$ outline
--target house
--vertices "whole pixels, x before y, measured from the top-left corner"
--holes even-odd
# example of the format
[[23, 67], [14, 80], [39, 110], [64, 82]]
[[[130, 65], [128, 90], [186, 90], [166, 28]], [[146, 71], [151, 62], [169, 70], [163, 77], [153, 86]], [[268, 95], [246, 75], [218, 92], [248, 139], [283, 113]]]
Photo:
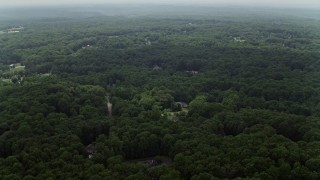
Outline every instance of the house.
[[175, 116], [174, 116], [170, 119], [174, 122], [175, 122], [179, 121], [179, 117]]
[[242, 37], [234, 37], [234, 39], [233, 37], [234, 41], [239, 42], [243, 42], [247, 41], [240, 38]]
[[138, 161], [141, 163], [146, 164], [152, 167], [153, 166], [157, 166], [158, 164], [158, 162], [157, 161], [153, 159], [148, 159], [150, 160]]
[[85, 147], [85, 151], [89, 156], [90, 158], [96, 151], [96, 149], [94, 145], [93, 144], [89, 144], [89, 145]]
[[10, 69], [11, 69], [15, 68], [15, 64], [11, 64], [9, 65]]
[[8, 33], [19, 33], [21, 31], [15, 31], [12, 30], [8, 31]]
[[156, 65], [153, 67], [153, 70], [157, 71], [162, 69], [160, 66]]
[[182, 108], [187, 108], [188, 106], [189, 105], [185, 102], [177, 102], [177, 105], [178, 103], [181, 107]]
[[84, 46], [82, 46], [82, 49], [93, 47], [94, 46], [88, 44]]
[[191, 23], [186, 24], [186, 26], [193, 26], [194, 24], [190, 22]]
[[185, 72], [190, 73], [194, 75], [198, 74], [200, 72], [196, 71], [192, 70], [193, 71], [187, 71]]

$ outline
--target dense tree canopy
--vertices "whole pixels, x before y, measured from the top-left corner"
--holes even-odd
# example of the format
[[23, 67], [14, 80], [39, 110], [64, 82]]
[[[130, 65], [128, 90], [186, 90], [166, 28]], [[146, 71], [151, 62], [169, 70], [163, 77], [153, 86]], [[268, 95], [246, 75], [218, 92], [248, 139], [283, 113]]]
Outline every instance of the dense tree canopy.
[[[84, 18], [55, 18], [20, 21], [2, 21], [0, 39], [0, 179], [128, 179], [189, 179], [194, 180], [213, 179], [320, 179], [320, 109], [319, 62], [320, 22], [315, 19], [284, 17], [270, 15], [266, 17], [257, 15], [248, 17], [241, 13], [215, 17], [210, 13], [205, 17], [198, 16], [126, 17], [111, 16]], [[24, 26], [19, 32], [9, 33], [9, 28]]]

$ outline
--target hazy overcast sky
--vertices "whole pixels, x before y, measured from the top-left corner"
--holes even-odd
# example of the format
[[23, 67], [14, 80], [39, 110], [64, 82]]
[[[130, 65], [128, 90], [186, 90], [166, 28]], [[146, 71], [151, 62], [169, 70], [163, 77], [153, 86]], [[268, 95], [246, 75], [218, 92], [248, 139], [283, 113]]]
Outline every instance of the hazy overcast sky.
[[3, 5], [49, 5], [72, 4], [89, 4], [106, 3], [119, 4], [128, 3], [132, 4], [139, 3], [150, 3], [155, 4], [153, 3], [176, 4], [182, 4], [180, 5], [187, 4], [229, 4], [247, 4], [249, 3], [253, 5], [262, 5], [264, 4], [285, 6], [297, 6], [295, 5], [304, 6], [320, 6], [320, 0], [0, 0], [0, 6]]

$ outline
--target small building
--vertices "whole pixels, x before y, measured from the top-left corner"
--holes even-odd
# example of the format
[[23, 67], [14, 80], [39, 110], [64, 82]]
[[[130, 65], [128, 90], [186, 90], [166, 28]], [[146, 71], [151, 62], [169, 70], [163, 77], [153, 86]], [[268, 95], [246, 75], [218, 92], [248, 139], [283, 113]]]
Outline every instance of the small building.
[[152, 44], [150, 40], [147, 40], [146, 43], [147, 46], [151, 46]]
[[181, 107], [182, 108], [187, 108], [188, 106], [189, 105], [185, 102], [177, 102], [177, 105], [178, 103]]
[[185, 71], [188, 73], [195, 75], [199, 73], [200, 72], [196, 71], [192, 70], [193, 71]]
[[246, 40], [241, 39], [241, 37], [235, 37], [233, 38], [235, 42], [245, 42]]
[[174, 122], [175, 122], [179, 121], [179, 117], [175, 116], [174, 116], [170, 119]]
[[83, 46], [82, 45], [82, 49], [94, 47], [93, 46], [88, 44]]
[[194, 24], [190, 22], [185, 25], [187, 26], [193, 26]]
[[153, 67], [154, 72], [155, 71], [158, 71], [162, 69], [160, 66], [156, 65]]
[[94, 145], [93, 144], [89, 144], [89, 145], [85, 147], [85, 152], [87, 153], [89, 157], [93, 157], [92, 156], [96, 151], [96, 149]]
[[15, 68], [15, 64], [11, 64], [9, 65], [10, 69], [11, 69]]
[[148, 159], [150, 160], [138, 161], [141, 163], [149, 165], [151, 167], [159, 165], [158, 164], [158, 162], [157, 161], [153, 159]]
[[21, 31], [11, 30], [7, 32], [11, 34], [12, 33], [19, 33]]

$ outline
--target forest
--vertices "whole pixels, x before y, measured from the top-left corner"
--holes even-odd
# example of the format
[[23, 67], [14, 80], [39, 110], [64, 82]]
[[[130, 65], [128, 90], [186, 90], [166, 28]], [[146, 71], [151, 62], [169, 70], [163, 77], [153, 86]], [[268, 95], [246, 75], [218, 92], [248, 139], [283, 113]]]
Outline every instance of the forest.
[[233, 9], [212, 11], [206, 8], [189, 14], [187, 9], [161, 14], [147, 12], [116, 15], [90, 13], [78, 17], [77, 12], [56, 16], [41, 16], [42, 12], [19, 19], [3, 12], [0, 21], [0, 180], [83, 179], [97, 180], [110, 179], [140, 180], [157, 179], [161, 180], [258, 179], [320, 179], [320, 19], [310, 15], [310, 11], [275, 13], [271, 10], [258, 13], [254, 10], [240, 11]]

